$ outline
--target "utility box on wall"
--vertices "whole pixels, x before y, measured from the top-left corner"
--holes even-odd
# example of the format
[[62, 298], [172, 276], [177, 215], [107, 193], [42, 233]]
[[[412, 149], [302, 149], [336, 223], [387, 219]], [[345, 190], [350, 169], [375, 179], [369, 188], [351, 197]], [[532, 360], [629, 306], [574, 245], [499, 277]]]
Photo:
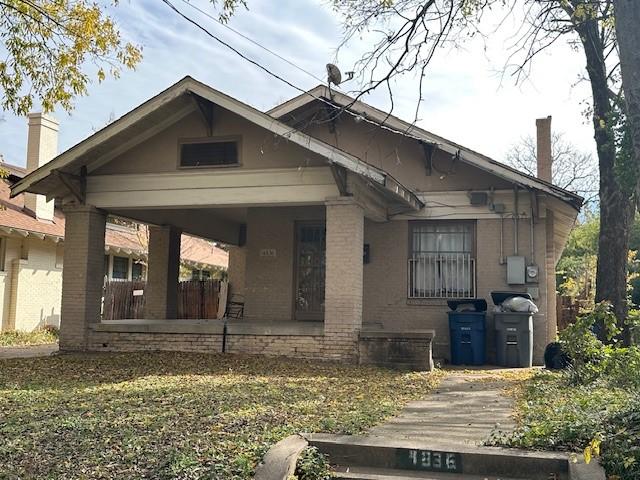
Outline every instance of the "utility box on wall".
[[507, 259], [507, 284], [512, 285], [521, 285], [525, 284], [525, 256], [508, 256]]

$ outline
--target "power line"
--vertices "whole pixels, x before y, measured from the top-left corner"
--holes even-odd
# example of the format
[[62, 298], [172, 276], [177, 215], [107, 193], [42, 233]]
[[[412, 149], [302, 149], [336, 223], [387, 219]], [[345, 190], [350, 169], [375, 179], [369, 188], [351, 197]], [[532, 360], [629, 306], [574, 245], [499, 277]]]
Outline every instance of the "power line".
[[323, 84], [325, 83], [326, 79], [323, 79], [296, 64], [285, 57], [259, 43], [246, 35], [230, 26], [189, 1], [190, 0], [182, 0], [182, 2], [206, 17], [214, 21], [225, 28], [251, 43], [286, 63], [313, 78]]
[[[336, 104], [330, 100], [314, 95], [311, 92], [300, 87], [278, 74], [273, 72], [258, 62], [248, 57], [232, 45], [218, 37], [206, 28], [182, 12], [169, 0], [162, 0], [168, 7], [185, 20], [204, 32], [205, 34], [233, 52], [244, 60], [257, 67], [264, 72], [303, 94], [329, 106], [335, 108]], [[409, 134], [409, 130], [412, 126], [403, 131], [384, 125], [384, 122], [378, 122], [370, 119], [365, 115], [351, 111], [350, 107], [354, 105], [357, 100], [353, 100], [349, 105], [343, 106], [339, 109], [357, 119], [394, 133], [420, 141], [424, 140], [416, 135]]]
[[293, 88], [303, 93], [307, 93], [307, 91], [296, 85], [265, 67], [256, 61], [248, 57], [231, 45], [218, 37], [194, 20], [183, 13], [168, 0], [161, 0], [177, 14], [185, 20], [192, 24], [219, 43], [232, 51], [246, 61], [247, 61], [277, 79], [283, 82]]

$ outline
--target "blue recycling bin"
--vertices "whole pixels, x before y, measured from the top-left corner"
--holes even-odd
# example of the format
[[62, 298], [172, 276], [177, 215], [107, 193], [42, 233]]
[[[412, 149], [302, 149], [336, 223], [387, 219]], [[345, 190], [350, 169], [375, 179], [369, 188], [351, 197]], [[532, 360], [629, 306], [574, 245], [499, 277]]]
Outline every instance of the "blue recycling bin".
[[[481, 365], [485, 364], [486, 358], [486, 349], [485, 345], [486, 339], [486, 314], [487, 304], [485, 300], [481, 299], [455, 299], [447, 302], [451, 311], [448, 312], [450, 332], [451, 358], [451, 364], [456, 365]], [[474, 305], [472, 310], [460, 309], [460, 305]]]

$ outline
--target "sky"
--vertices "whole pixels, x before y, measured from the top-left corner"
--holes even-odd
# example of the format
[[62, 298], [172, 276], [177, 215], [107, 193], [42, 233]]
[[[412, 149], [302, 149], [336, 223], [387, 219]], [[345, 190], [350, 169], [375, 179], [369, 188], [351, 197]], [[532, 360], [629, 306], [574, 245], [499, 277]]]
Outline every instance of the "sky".
[[[425, 79], [424, 101], [418, 125], [434, 133], [501, 161], [512, 145], [527, 135], [535, 135], [535, 119], [553, 115], [552, 127], [581, 150], [596, 153], [592, 130], [584, 112], [590, 91], [587, 83], [578, 81], [584, 74], [583, 52], [572, 50], [564, 41], [537, 57], [528, 80], [518, 85], [511, 76], [501, 76], [507, 57], [505, 52], [518, 21], [517, 17], [485, 41], [467, 40], [460, 48], [444, 47], [437, 52]], [[266, 110], [300, 93], [236, 55], [178, 16], [159, 0], [128, 0], [111, 10], [124, 38], [142, 46], [144, 58], [135, 71], [126, 71], [119, 79], [90, 84], [88, 96], [77, 99], [73, 113], [58, 111], [54, 113], [60, 122], [60, 152], [66, 150], [104, 126], [113, 118], [118, 118], [183, 77], [188, 75], [259, 109]], [[371, 38], [366, 35], [335, 53], [342, 37], [341, 19], [321, 0], [248, 0], [249, 10], [240, 10], [229, 22], [230, 26], [324, 80], [326, 63], [334, 62], [346, 73], [370, 44]], [[273, 56], [194, 10], [181, 0], [174, 0], [176, 6], [251, 58], [303, 89], [313, 88], [319, 81]], [[0, 111], [0, 151], [6, 163], [25, 165], [27, 131], [26, 118]], [[418, 83], [414, 76], [407, 76], [394, 82], [395, 115], [413, 122]], [[389, 109], [389, 97], [381, 89], [362, 99], [383, 110]], [[192, 0], [193, 4], [216, 14], [207, 0]], [[358, 85], [346, 83], [342, 87], [346, 91]]]

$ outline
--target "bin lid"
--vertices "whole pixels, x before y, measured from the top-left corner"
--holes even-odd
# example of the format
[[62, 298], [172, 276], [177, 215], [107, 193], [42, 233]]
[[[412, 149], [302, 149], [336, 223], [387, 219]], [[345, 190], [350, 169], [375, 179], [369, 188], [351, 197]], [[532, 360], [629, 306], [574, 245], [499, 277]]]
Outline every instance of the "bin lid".
[[525, 298], [529, 300], [533, 300], [531, 295], [526, 292], [519, 292], [497, 291], [492, 291], [491, 295], [494, 305], [500, 305], [509, 298], [514, 297], [521, 297]]
[[485, 299], [477, 299], [473, 298], [463, 299], [455, 298], [457, 299], [451, 299], [447, 300], [447, 304], [452, 311], [455, 311], [458, 306], [462, 304], [473, 304], [475, 308], [474, 312], [485, 312], [487, 309], [487, 303]]

